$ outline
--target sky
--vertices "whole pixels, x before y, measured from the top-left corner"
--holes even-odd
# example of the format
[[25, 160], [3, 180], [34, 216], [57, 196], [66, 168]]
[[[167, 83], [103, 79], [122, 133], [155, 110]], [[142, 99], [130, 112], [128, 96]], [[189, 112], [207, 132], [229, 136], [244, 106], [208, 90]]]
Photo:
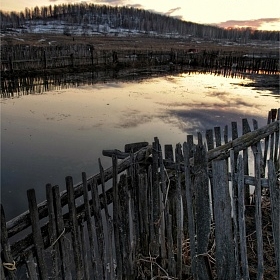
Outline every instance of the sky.
[[265, 1], [261, 0], [206, 0], [165, 0], [104, 0], [98, 0], [94, 1], [86, 0], [6, 0], [0, 0], [2, 11], [23, 11], [26, 7], [31, 8], [37, 6], [46, 6], [65, 3], [75, 3], [84, 2], [94, 4], [102, 4], [116, 6], [131, 6], [137, 8], [141, 8], [155, 12], [177, 17], [183, 20], [205, 24], [212, 24], [227, 28], [230, 27], [250, 27], [254, 29], [265, 30], [273, 30], [280, 31], [280, 0], [269, 0]]

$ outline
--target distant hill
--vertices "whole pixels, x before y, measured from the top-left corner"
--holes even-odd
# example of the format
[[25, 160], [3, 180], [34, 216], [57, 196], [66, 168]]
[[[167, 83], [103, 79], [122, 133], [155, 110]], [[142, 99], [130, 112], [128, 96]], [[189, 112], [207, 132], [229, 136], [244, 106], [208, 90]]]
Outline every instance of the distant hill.
[[181, 20], [177, 18], [151, 12], [146, 10], [129, 7], [115, 7], [104, 5], [100, 5], [80, 3], [81, 4], [66, 4], [43, 7], [27, 8], [23, 11], [18, 13], [14, 12], [9, 13], [0, 11], [1, 23], [1, 33], [13, 32], [28, 33], [48, 33], [70, 35], [91, 35], [103, 33], [104, 34], [128, 34], [139, 33], [151, 36], [163, 36], [173, 38], [183, 38], [194, 37], [208, 39], [224, 39], [245, 42], [252, 40], [279, 41], [279, 32], [273, 31], [267, 31], [253, 30], [249, 28], [235, 29], [224, 29], [216, 26], [200, 24]]

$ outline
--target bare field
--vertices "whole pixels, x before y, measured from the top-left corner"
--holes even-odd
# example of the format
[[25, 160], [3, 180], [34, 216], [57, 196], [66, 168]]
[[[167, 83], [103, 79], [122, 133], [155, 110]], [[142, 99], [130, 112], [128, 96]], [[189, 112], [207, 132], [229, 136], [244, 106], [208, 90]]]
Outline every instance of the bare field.
[[184, 50], [194, 49], [201, 50], [216, 50], [237, 52], [256, 53], [278, 52], [279, 48], [279, 42], [249, 42], [246, 44], [240, 44], [236, 42], [230, 42], [225, 40], [219, 41], [207, 41], [193, 38], [189, 39], [171, 38], [163, 38], [142, 36], [138, 35], [126, 36], [111, 36], [107, 35], [83, 36], [72, 36], [48, 34], [4, 34], [1, 39], [1, 45], [12, 45], [21, 44], [41, 46], [75, 44], [87, 44], [94, 45], [96, 50], [116, 50], [120, 49], [124, 50], [129, 49], [145, 50], [149, 49], [156, 50], [185, 49]]

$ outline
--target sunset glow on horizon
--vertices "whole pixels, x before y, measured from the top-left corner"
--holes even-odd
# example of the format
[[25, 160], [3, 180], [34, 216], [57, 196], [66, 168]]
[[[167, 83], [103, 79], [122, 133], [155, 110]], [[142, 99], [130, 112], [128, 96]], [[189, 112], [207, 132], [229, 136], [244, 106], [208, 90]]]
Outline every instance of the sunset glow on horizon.
[[155, 0], [151, 1], [145, 0], [137, 1], [139, 0], [102, 0], [90, 1], [41, 0], [39, 2], [34, 0], [24, 0], [18, 1], [2, 0], [0, 9], [3, 11], [9, 12], [13, 11], [18, 12], [24, 11], [26, 7], [30, 8], [54, 5], [66, 4], [83, 3], [100, 5], [123, 6], [128, 6], [176, 17], [186, 21], [204, 24], [214, 25], [225, 28], [231, 27], [236, 28], [249, 27], [253, 29], [261, 30], [280, 31], [280, 2], [277, 0], [268, 0], [265, 4], [261, 1], [249, 0], [245, 2], [240, 0], [231, 0], [227, 2], [220, 0], [214, 0], [210, 1], [198, 0], [192, 2], [188, 2], [184, 0], [176, 0], [165, 2], [164, 3], [160, 0]]

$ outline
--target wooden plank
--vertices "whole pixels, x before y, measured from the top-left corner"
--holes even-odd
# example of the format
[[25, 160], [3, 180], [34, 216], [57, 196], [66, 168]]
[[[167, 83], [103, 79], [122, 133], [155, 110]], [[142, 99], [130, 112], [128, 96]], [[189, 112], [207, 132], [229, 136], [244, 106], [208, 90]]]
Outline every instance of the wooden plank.
[[228, 125], [226, 125], [224, 129], [224, 143], [228, 143]]
[[234, 140], [238, 138], [238, 131], [237, 122], [233, 122], [231, 123], [232, 133], [232, 140]]
[[[264, 159], [263, 158], [262, 153], [263, 155], [262, 151], [262, 147], [260, 142], [256, 143], [258, 151], [259, 151], [261, 155], [260, 159], [261, 169], [261, 177], [265, 177]], [[258, 129], [258, 124], [257, 120], [253, 119], [253, 126], [254, 130]]]
[[28, 278], [32, 280], [34, 280], [38, 279], [38, 275], [36, 270], [36, 266], [37, 266], [34, 261], [34, 259], [32, 251], [28, 251], [26, 254], [25, 261], [27, 270]]
[[244, 149], [249, 146], [251, 146], [257, 143], [264, 138], [275, 132], [278, 129], [279, 125], [279, 121], [275, 121], [275, 122], [269, 124], [263, 127], [246, 134], [241, 136], [240, 137], [228, 142], [228, 143], [207, 152], [208, 161], [211, 161], [215, 159], [224, 159], [229, 157], [229, 151], [230, 149], [234, 149], [234, 151], [238, 152]]
[[104, 255], [105, 249], [105, 242], [103, 232], [103, 226], [101, 212], [101, 206], [99, 197], [98, 192], [98, 187], [97, 183], [95, 179], [93, 179], [91, 185], [90, 183], [91, 188], [92, 198], [93, 204], [92, 205], [95, 224], [95, 228], [96, 232], [97, 240], [98, 253], [96, 257], [97, 257], [97, 263], [98, 279], [105, 279], [105, 268], [106, 270], [105, 263]]
[[176, 275], [179, 280], [182, 279], [182, 243], [184, 238], [183, 231], [183, 215], [182, 202], [181, 181], [182, 181], [181, 177], [181, 173], [179, 164], [180, 164], [182, 158], [181, 151], [181, 145], [177, 143], [175, 151], [175, 160], [177, 165], [176, 174], [176, 214], [177, 236], [176, 241], [177, 247], [177, 252], [176, 271]]
[[150, 144], [147, 142], [138, 142], [134, 143], [126, 144], [124, 148], [126, 154], [127, 153], [134, 153], [138, 151], [143, 148], [147, 147]]
[[[237, 206], [238, 200], [238, 188], [239, 188], [237, 180], [237, 176], [235, 172], [237, 171], [237, 165], [235, 162], [236, 155], [235, 155], [234, 151], [230, 151], [230, 164], [231, 168], [232, 196], [232, 210], [233, 226], [234, 240], [233, 238], [234, 243], [235, 269], [235, 280], [240, 279], [239, 257], [239, 237], [238, 218], [238, 204]], [[244, 175], [243, 177], [243, 188], [244, 186]], [[244, 169], [243, 171], [243, 176], [244, 174]], [[242, 167], [244, 167], [243, 164]]]
[[215, 227], [216, 255], [215, 253], [216, 259], [217, 279], [235, 279], [234, 259], [234, 255], [232, 235], [231, 210], [231, 204], [228, 185], [228, 178], [227, 163], [223, 160], [216, 160], [212, 162], [213, 176], [213, 186], [214, 184], [213, 192], [215, 204], [214, 205]]
[[166, 172], [163, 161], [163, 157], [161, 145], [159, 143], [159, 167], [160, 171], [159, 186], [159, 192], [160, 198], [159, 196], [160, 204], [160, 237], [159, 235], [160, 241], [160, 253], [162, 261], [162, 266], [165, 270], [167, 265], [167, 261], [166, 234], [166, 221], [167, 209], [166, 205], [165, 200], [167, 197], [166, 181], [168, 180]]
[[84, 201], [85, 209], [85, 217], [87, 225], [88, 234], [90, 251], [90, 259], [91, 261], [93, 278], [95, 278], [97, 277], [96, 258], [95, 252], [94, 237], [93, 225], [91, 217], [91, 211], [89, 201], [88, 189], [87, 182], [87, 176], [85, 172], [82, 172], [82, 178], [84, 191], [83, 192]]
[[41, 279], [46, 280], [48, 279], [48, 274], [46, 265], [45, 261], [44, 246], [43, 239], [41, 233], [41, 229], [39, 221], [39, 217], [36, 199], [35, 193], [35, 189], [30, 189], [27, 191], [28, 203], [29, 207], [33, 238], [36, 256], [39, 274]]
[[198, 137], [197, 142], [198, 140], [198, 145], [202, 146], [203, 144], [202, 134], [199, 132], [197, 134], [197, 139]]
[[[139, 164], [134, 161], [134, 157], [132, 152], [131, 155], [131, 165], [130, 169], [131, 179], [131, 188], [129, 189], [130, 201], [130, 205], [131, 225], [131, 244], [132, 242], [131, 249], [131, 259], [133, 260], [136, 258], [137, 252], [139, 248], [139, 239], [140, 235], [139, 228], [139, 183], [138, 178], [139, 168]], [[133, 262], [131, 265], [133, 271]]]
[[166, 145], [164, 146], [165, 148], [165, 158], [167, 161], [174, 162], [173, 148], [172, 145]]
[[254, 154], [254, 162], [255, 178], [256, 182], [255, 189], [255, 219], [256, 227], [257, 249], [258, 266], [257, 271], [257, 279], [259, 280], [263, 279], [264, 268], [263, 251], [263, 246], [262, 225], [262, 221], [261, 202], [262, 198], [261, 183], [261, 175], [260, 160], [261, 156], [256, 146], [255, 145]]
[[[244, 165], [243, 163], [244, 169], [244, 175], [249, 175], [249, 170], [248, 153], [248, 148], [247, 146], [244, 150], [243, 148], [243, 159]], [[251, 132], [251, 130], [247, 119], [242, 119], [242, 134], [244, 135], [250, 132]], [[245, 203], [246, 205], [250, 205], [250, 186], [247, 184], [244, 185], [245, 189]], [[237, 157], [235, 157], [235, 161], [237, 162]]]
[[91, 278], [89, 273], [88, 256], [86, 245], [88, 244], [85, 239], [84, 223], [80, 223], [79, 228], [79, 236], [81, 244], [81, 253], [84, 272], [84, 276], [83, 279], [86, 280], [90, 280]]
[[[274, 157], [274, 142], [275, 140], [274, 133], [270, 135], [270, 157], [269, 157], [272, 161]], [[271, 109], [271, 119], [273, 123], [276, 119], [277, 115], [277, 109]]]
[[120, 219], [120, 231], [122, 232], [120, 240], [120, 245], [122, 253], [123, 273], [123, 278], [128, 277], [128, 275], [131, 275], [130, 266], [130, 244], [131, 246], [130, 239], [130, 235], [129, 214], [129, 198], [127, 177], [123, 174], [120, 178], [118, 186], [118, 190], [119, 194], [118, 195], [120, 202], [120, 211], [119, 215]]
[[219, 127], [214, 127], [215, 140], [216, 146], [217, 147], [221, 146], [221, 128]]
[[197, 144], [194, 154], [194, 185], [196, 204], [196, 224], [197, 232], [196, 230], [197, 240], [197, 270], [199, 279], [210, 279], [205, 261], [205, 254], [208, 249], [209, 238], [210, 234], [211, 216], [210, 202], [209, 191], [208, 178], [207, 167], [206, 148], [202, 145]]
[[[139, 190], [140, 188], [139, 197], [139, 204], [140, 224], [140, 241], [142, 254], [147, 257], [149, 254], [149, 218], [148, 197], [148, 184], [147, 173], [143, 173], [145, 174], [140, 174], [139, 181]], [[166, 239], [167, 245], [169, 240], [167, 240]]]
[[106, 279], [110, 280], [114, 278], [114, 271], [113, 256], [111, 250], [113, 246], [112, 247], [113, 230], [113, 226], [111, 217], [109, 213], [108, 206], [107, 198], [105, 188], [104, 170], [102, 165], [101, 162], [100, 157], [98, 160], [100, 173], [101, 177], [101, 184], [104, 201], [102, 202], [104, 203], [105, 217], [106, 230], [103, 234], [105, 235], [105, 254], [104, 259], [106, 262], [107, 267], [105, 275], [106, 275]]
[[210, 150], [214, 149], [214, 140], [213, 131], [212, 129], [208, 129], [207, 131], [206, 129], [206, 136], [207, 146], [208, 150]]
[[124, 152], [120, 151], [120, 150], [115, 149], [113, 150], [104, 150], [102, 151], [102, 155], [105, 156], [112, 157], [114, 155], [118, 157], [116, 158], [123, 159], [129, 156], [131, 154]]
[[184, 172], [185, 176], [186, 198], [187, 202], [188, 227], [188, 228], [190, 243], [191, 268], [193, 279], [197, 279], [197, 260], [196, 256], [197, 254], [196, 250], [195, 229], [194, 216], [193, 209], [194, 209], [192, 201], [193, 194], [192, 191], [192, 187], [191, 185], [192, 183], [190, 171], [190, 153], [191, 147], [190, 143], [184, 142], [183, 146], [184, 158], [184, 164], [185, 168]]
[[279, 219], [280, 215], [280, 191], [279, 180], [278, 178], [278, 183], [276, 177], [276, 172], [273, 161], [269, 159], [268, 164], [268, 180], [270, 195], [270, 199], [271, 215], [273, 234], [274, 245], [275, 251], [276, 267], [278, 278], [279, 280], [280, 276], [280, 242], [279, 238], [280, 234], [280, 223]]
[[[266, 167], [267, 157], [268, 151], [269, 139], [269, 135], [266, 135], [265, 140], [264, 154], [263, 158], [264, 164], [264, 168]], [[271, 119], [272, 117], [272, 113], [270, 110], [268, 113], [267, 123], [268, 125], [272, 123]], [[278, 124], [278, 128], [279, 130], [279, 126]]]
[[56, 243], [57, 234], [56, 223], [54, 207], [53, 194], [53, 189], [51, 184], [47, 184], [46, 187], [46, 196], [48, 203], [48, 214], [49, 220], [48, 227], [49, 245], [51, 249], [51, 253], [52, 265], [51, 274], [53, 279], [57, 279], [59, 274], [59, 268], [60, 264], [59, 262], [60, 258], [59, 253], [59, 246], [57, 242]]
[[69, 242], [65, 240], [64, 236], [65, 232], [65, 227], [62, 212], [62, 211], [59, 188], [57, 185], [53, 187], [53, 192], [54, 210], [56, 219], [57, 239], [59, 244], [59, 248], [61, 260], [62, 278], [65, 279], [72, 279], [71, 269], [70, 264], [70, 255], [69, 257], [70, 250], [70, 246]]
[[2, 203], [1, 205], [1, 221], [1, 250], [2, 248], [3, 257], [1, 265], [2, 270], [3, 266], [6, 271], [6, 276], [7, 274], [8, 279], [16, 279], [16, 268], [11, 251], [11, 250], [8, 238], [8, 234], [6, 226], [6, 221], [4, 209]]
[[237, 192], [238, 200], [237, 208], [238, 212], [238, 223], [239, 229], [240, 251], [241, 268], [242, 274], [242, 279], [246, 280], [250, 280], [249, 274], [249, 270], [247, 252], [246, 232], [245, 219], [245, 210], [244, 199], [245, 195], [244, 188], [244, 171], [243, 160], [241, 155], [240, 154], [238, 158], [237, 169], [237, 176], [238, 194]]
[[117, 186], [118, 181], [117, 166], [118, 162], [117, 161], [117, 157], [113, 155], [112, 159], [113, 173], [113, 183], [112, 181], [113, 187], [113, 219], [114, 233], [114, 237], [116, 256], [116, 266], [117, 264], [116, 271], [116, 276], [117, 280], [121, 280], [122, 278], [122, 255], [120, 245], [120, 229], [119, 210], [120, 212], [119, 205], [119, 200]]
[[155, 137], [152, 146], [152, 156], [153, 160], [152, 165], [152, 185], [151, 192], [152, 198], [151, 202], [152, 208], [151, 214], [152, 214], [153, 235], [153, 239], [151, 239], [151, 246], [150, 248], [152, 257], [153, 256], [157, 256], [159, 253], [159, 234], [160, 210], [159, 189], [159, 176], [158, 172], [159, 166], [159, 142], [157, 137]]
[[168, 262], [168, 269], [169, 275], [175, 277], [177, 273], [176, 272], [176, 262], [174, 256], [174, 252], [173, 248], [174, 244], [174, 241], [172, 233], [172, 215], [170, 214], [168, 214], [166, 219], [167, 221], [167, 238], [169, 246], [167, 246]]
[[73, 180], [71, 176], [67, 176], [65, 180], [66, 182], [66, 186], [68, 199], [69, 217], [69, 221], [71, 229], [71, 234], [74, 260], [76, 269], [76, 279], [78, 280], [83, 279], [84, 275], [84, 266], [82, 258], [81, 239], [80, 241], [79, 230], [79, 226], [76, 213], [76, 207], [74, 195]]

